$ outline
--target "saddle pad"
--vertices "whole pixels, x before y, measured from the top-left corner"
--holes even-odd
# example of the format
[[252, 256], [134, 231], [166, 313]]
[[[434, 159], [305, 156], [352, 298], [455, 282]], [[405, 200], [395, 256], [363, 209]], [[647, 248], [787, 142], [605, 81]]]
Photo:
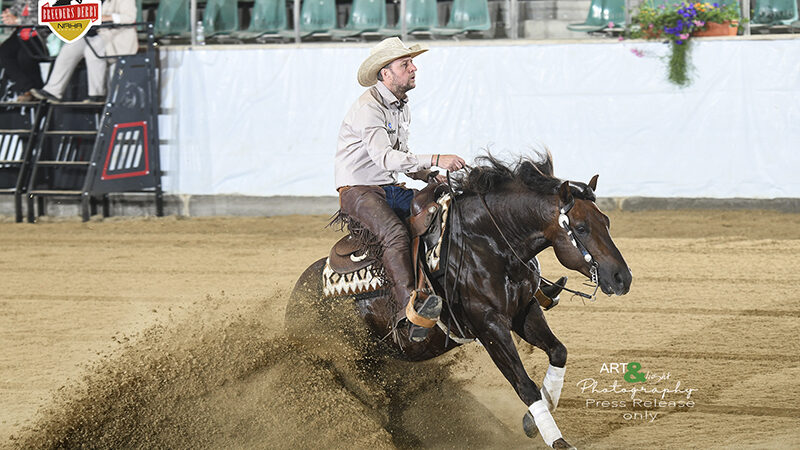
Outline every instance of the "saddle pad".
[[[332, 252], [326, 260], [322, 275], [323, 293], [324, 297], [335, 297], [362, 294], [384, 289], [384, 284], [379, 276], [375, 276], [373, 270], [374, 260], [364, 259], [366, 255], [356, 257], [352, 253], [348, 255], [350, 248], [353, 248], [353, 253], [359, 253], [352, 247], [348, 247], [342, 246]], [[440, 226], [432, 227], [440, 229], [438, 240], [426, 252], [425, 260], [431, 272], [439, 270], [441, 255], [441, 250], [451, 199], [450, 194], [444, 194], [437, 202], [442, 209]], [[353, 264], [360, 264], [370, 263], [354, 269], [343, 271], [341, 267], [348, 267], [346, 263]], [[332, 258], [337, 258], [336, 264], [331, 264]], [[347, 241], [344, 237], [341, 241]]]
[[371, 265], [352, 272], [343, 274], [335, 272], [331, 267], [330, 262], [330, 258], [328, 258], [322, 273], [323, 283], [323, 295], [326, 297], [336, 297], [361, 294], [378, 290], [382, 288], [383, 284], [381, 278], [374, 275]]
[[451, 202], [451, 196], [448, 192], [438, 199], [437, 203], [442, 207], [440, 230], [438, 239], [435, 245], [426, 251], [426, 260], [430, 272], [435, 272], [439, 270], [441, 255], [441, 248], [445, 234], [450, 202]]

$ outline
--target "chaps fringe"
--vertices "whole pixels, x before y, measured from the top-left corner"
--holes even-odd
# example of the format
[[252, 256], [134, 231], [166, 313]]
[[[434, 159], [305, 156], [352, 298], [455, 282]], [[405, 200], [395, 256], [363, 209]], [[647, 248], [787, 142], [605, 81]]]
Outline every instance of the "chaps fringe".
[[354, 218], [339, 210], [332, 217], [326, 228], [330, 227], [337, 231], [343, 231], [346, 227], [350, 235], [372, 256], [377, 260], [371, 267], [372, 275], [379, 278], [384, 286], [388, 288], [391, 293], [392, 291], [393, 282], [387, 277], [381, 261], [383, 253], [383, 247], [378, 238]]

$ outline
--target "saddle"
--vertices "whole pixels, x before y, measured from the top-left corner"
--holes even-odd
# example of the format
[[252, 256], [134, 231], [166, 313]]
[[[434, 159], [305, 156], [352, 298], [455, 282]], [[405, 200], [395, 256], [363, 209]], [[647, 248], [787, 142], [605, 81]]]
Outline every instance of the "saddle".
[[[324, 271], [324, 291], [326, 295], [341, 295], [366, 293], [382, 288], [384, 283], [376, 273], [374, 269], [378, 259], [362, 246], [361, 242], [349, 234], [337, 242], [331, 249]], [[407, 223], [412, 241], [412, 255], [418, 280], [416, 284], [421, 285], [420, 275], [422, 271], [419, 253], [420, 241], [424, 242], [429, 270], [434, 271], [438, 269], [439, 255], [441, 248], [441, 238], [446, 220], [446, 212], [449, 205], [448, 185], [433, 183], [429, 183], [426, 187], [416, 193], [411, 205], [411, 215]], [[431, 267], [432, 261], [436, 267]]]

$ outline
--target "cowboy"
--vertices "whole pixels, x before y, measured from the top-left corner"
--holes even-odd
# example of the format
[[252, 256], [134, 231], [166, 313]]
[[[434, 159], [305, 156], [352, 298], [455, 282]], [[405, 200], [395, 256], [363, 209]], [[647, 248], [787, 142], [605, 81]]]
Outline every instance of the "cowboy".
[[[416, 45], [409, 48], [398, 37], [384, 39], [372, 49], [369, 56], [360, 66], [357, 77], [359, 84], [368, 88], [356, 101], [347, 113], [340, 127], [335, 163], [335, 182], [340, 197], [341, 213], [367, 230], [379, 240], [383, 250], [381, 262], [392, 283], [398, 310], [396, 325], [407, 318], [406, 310], [414, 290], [414, 278], [409, 233], [403, 221], [410, 215], [410, 206], [414, 191], [398, 183], [397, 174], [402, 173], [414, 179], [426, 181], [443, 181], [444, 177], [429, 169], [434, 166], [453, 171], [462, 169], [466, 162], [455, 154], [416, 154], [411, 152], [408, 145], [410, 114], [407, 92], [415, 87], [415, 74], [417, 70], [412, 59], [428, 50]], [[442, 308], [442, 300], [435, 294], [412, 303], [409, 309], [410, 339], [415, 342], [421, 342], [427, 337], [431, 321], [437, 321]]]

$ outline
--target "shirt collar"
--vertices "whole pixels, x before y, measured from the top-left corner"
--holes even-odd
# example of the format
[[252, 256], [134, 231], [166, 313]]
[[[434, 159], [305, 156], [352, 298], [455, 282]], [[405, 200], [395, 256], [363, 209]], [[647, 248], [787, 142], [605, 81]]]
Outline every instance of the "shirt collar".
[[380, 94], [386, 107], [389, 107], [390, 105], [393, 106], [399, 110], [402, 110], [405, 105], [408, 101], [408, 98], [399, 100], [380, 80], [376, 85], [377, 90]]

